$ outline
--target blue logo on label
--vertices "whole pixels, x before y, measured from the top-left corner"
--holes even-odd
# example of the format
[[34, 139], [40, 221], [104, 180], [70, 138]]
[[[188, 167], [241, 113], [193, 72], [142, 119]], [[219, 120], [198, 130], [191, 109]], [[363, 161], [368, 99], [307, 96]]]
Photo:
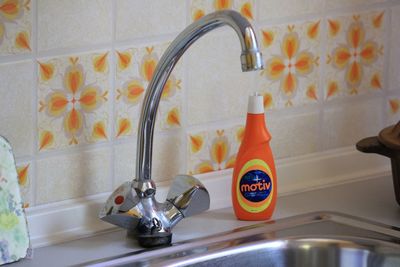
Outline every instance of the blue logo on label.
[[272, 185], [271, 178], [264, 172], [260, 170], [252, 170], [243, 175], [240, 181], [240, 191], [244, 198], [252, 202], [260, 202], [266, 199], [270, 194], [272, 189]]

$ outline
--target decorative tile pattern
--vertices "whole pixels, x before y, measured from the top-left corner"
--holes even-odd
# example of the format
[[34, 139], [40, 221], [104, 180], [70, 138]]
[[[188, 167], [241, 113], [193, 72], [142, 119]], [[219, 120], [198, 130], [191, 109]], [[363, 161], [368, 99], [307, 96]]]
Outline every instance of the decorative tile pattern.
[[[117, 50], [116, 55], [117, 61], [115, 102], [116, 109], [115, 128], [116, 137], [128, 136], [136, 134], [144, 95], [148, 85], [152, 77], [157, 64], [162, 54], [169, 44], [165, 44], [142, 48], [131, 48], [123, 50]], [[179, 62], [170, 76], [163, 90], [157, 116], [157, 126], [163, 129], [168, 129], [180, 127], [181, 121], [181, 102], [182, 92], [181, 83], [182, 71]]]
[[199, 19], [205, 15], [212, 12], [225, 9], [232, 9], [237, 11], [241, 13], [245, 17], [250, 20], [254, 20], [254, 9], [253, 11], [254, 4], [254, 0], [212, 0], [214, 1], [206, 0], [192, 0], [190, 4], [191, 16], [191, 21], [195, 21]]
[[189, 157], [188, 162], [188, 174], [198, 174], [233, 168], [235, 163], [237, 151], [243, 138], [244, 130], [244, 126], [235, 126], [227, 129], [221, 129], [214, 131], [189, 133], [188, 138], [188, 153]]
[[19, 187], [20, 187], [21, 195], [23, 203], [23, 207], [26, 208], [32, 206], [32, 197], [31, 182], [30, 167], [30, 163], [17, 163], [17, 168]]
[[400, 97], [391, 97], [387, 99], [387, 105], [388, 123], [390, 124], [394, 124], [400, 121]]
[[380, 10], [367, 13], [357, 14], [350, 16], [345, 16], [329, 18], [327, 22], [328, 29], [327, 33], [328, 37], [327, 46], [327, 62], [325, 86], [325, 99], [331, 99], [339, 96], [352, 95], [356, 95], [373, 91], [380, 91], [383, 87], [383, 57], [384, 27], [385, 12]]
[[319, 93], [318, 83], [319, 71], [320, 37], [321, 20], [316, 21], [306, 22], [297, 24], [285, 25], [263, 28], [261, 32], [264, 60], [266, 58], [265, 67], [261, 74], [259, 87], [263, 93], [265, 98], [264, 105], [266, 109], [271, 108], [277, 108], [304, 105], [317, 102]]
[[92, 143], [109, 139], [108, 128], [109, 121], [108, 114], [109, 68], [108, 64], [109, 58], [108, 52], [88, 54], [76, 56], [38, 60], [38, 96], [39, 100], [38, 121], [39, 150], [47, 150], [53, 148], [60, 148], [79, 144]]
[[31, 30], [32, 26], [31, 6], [30, 0], [0, 0], [0, 55], [15, 54], [25, 53], [31, 51]]

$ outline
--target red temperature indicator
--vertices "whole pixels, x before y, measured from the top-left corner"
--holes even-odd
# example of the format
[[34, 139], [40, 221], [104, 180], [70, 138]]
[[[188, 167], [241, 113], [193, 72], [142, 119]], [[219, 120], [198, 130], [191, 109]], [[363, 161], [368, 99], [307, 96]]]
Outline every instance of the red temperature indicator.
[[120, 195], [118, 195], [114, 200], [115, 204], [118, 205], [122, 204], [124, 200], [124, 197]]

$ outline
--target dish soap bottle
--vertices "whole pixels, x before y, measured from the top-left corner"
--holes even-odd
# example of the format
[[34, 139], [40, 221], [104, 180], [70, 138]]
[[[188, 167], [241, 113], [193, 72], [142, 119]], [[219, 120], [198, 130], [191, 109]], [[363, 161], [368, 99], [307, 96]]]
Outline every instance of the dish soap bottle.
[[263, 96], [256, 94], [249, 96], [248, 107], [248, 112], [243, 140], [238, 152], [233, 172], [232, 189], [232, 201], [235, 214], [239, 220], [266, 220], [271, 217], [275, 208], [277, 192], [277, 185], [275, 165], [272, 152], [269, 143], [271, 137], [266, 127], [263, 103]]

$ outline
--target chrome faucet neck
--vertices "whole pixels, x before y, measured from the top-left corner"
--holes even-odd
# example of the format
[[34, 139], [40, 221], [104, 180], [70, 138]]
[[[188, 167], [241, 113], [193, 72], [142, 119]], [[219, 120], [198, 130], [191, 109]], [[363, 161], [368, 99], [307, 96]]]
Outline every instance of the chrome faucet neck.
[[209, 192], [197, 178], [185, 175], [177, 176], [171, 186], [165, 203], [158, 203], [155, 198], [156, 187], [151, 177], [153, 136], [156, 116], [163, 89], [171, 72], [182, 55], [195, 41], [208, 32], [223, 25], [228, 25], [234, 29], [238, 35], [242, 48], [241, 60], [243, 71], [262, 69], [262, 59], [258, 47], [254, 31], [248, 21], [238, 13], [234, 11], [220, 11], [208, 15], [187, 27], [170, 45], [160, 60], [150, 82], [145, 96], [139, 123], [137, 150], [136, 176], [134, 180], [126, 182], [116, 189], [108, 199], [100, 214], [101, 219], [124, 228], [137, 235], [139, 243], [144, 246], [153, 246], [170, 244], [172, 236], [172, 229], [182, 218], [192, 216], [208, 209], [210, 204]]
[[163, 89], [174, 67], [180, 58], [191, 45], [202, 36], [216, 28], [227, 25], [234, 29], [238, 36], [242, 49], [241, 59], [243, 71], [262, 69], [262, 59], [258, 47], [255, 33], [249, 22], [237, 12], [228, 10], [211, 13], [190, 25], [172, 42], [163, 55], [156, 68], [153, 76], [148, 86], [144, 100], [139, 123], [137, 146], [136, 171], [136, 180], [142, 182], [151, 179], [152, 155], [153, 136], [156, 116]]

